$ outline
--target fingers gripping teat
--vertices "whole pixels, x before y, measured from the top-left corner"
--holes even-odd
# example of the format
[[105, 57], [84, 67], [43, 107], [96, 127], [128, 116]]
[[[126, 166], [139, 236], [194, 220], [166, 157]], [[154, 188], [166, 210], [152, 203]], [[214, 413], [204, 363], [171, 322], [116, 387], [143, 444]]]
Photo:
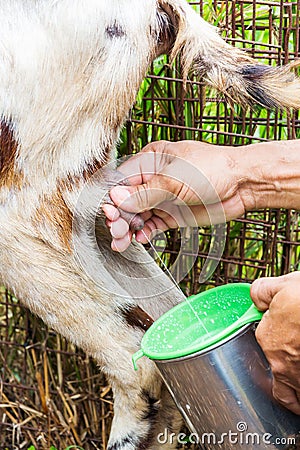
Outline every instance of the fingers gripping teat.
[[[116, 206], [110, 197], [109, 193], [105, 194], [104, 203], [110, 204], [116, 207], [119, 212], [121, 217], [128, 223], [129, 227], [132, 232], [138, 231], [143, 229], [144, 225], [144, 221], [139, 214], [127, 212]], [[113, 187], [118, 185], [123, 186], [129, 186], [130, 184], [128, 180], [124, 176], [121, 172], [116, 170], [110, 171], [107, 175], [107, 181], [110, 190]]]

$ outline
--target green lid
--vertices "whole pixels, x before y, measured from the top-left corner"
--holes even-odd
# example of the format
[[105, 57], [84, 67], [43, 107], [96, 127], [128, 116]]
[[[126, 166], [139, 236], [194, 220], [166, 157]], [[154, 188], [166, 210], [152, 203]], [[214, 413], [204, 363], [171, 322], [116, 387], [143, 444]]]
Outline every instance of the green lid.
[[260, 320], [263, 314], [253, 305], [250, 295], [250, 285], [243, 283], [233, 283], [211, 289], [190, 297], [164, 314], [151, 326], [142, 339], [141, 348], [133, 357], [134, 367], [139, 358], [145, 355], [151, 359], [164, 360], [182, 357], [206, 349], [212, 345], [220, 342], [232, 334], [239, 328], [247, 323]]

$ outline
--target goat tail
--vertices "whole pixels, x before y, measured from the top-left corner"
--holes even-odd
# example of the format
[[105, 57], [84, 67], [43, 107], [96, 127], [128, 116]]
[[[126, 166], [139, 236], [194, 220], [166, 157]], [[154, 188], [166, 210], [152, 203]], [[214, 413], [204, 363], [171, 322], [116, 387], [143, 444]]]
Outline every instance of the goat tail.
[[[300, 109], [300, 80], [295, 74], [294, 69], [300, 64], [300, 60], [295, 61], [287, 65], [279, 67], [273, 67], [259, 64], [253, 60], [238, 64], [231, 64], [226, 68], [215, 65], [208, 69], [204, 78], [208, 83], [222, 93], [230, 104], [236, 102], [245, 107], [258, 104], [269, 109], [287, 109], [289, 108]], [[200, 65], [200, 72], [203, 70]]]
[[[181, 0], [176, 0], [171, 3], [177, 6], [176, 14], [177, 20], [177, 32], [171, 55], [173, 58], [179, 53], [181, 54], [185, 79], [192, 68], [211, 85], [223, 94], [230, 103], [236, 102], [245, 107], [259, 104], [268, 108], [284, 109], [289, 108], [300, 109], [300, 80], [296, 75], [294, 70], [300, 63], [299, 59], [285, 66], [279, 67], [268, 66], [257, 62], [244, 51], [228, 44], [220, 37], [215, 27], [209, 24], [200, 17]], [[167, 4], [170, 0], [160, 0]]]

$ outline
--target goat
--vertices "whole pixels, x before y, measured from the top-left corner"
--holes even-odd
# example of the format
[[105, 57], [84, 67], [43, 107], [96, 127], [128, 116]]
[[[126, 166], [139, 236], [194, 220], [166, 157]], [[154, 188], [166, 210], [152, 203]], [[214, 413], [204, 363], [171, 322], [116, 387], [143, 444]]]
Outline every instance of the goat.
[[131, 356], [137, 349], [144, 331], [154, 319], [184, 298], [139, 244], [133, 243], [124, 254], [113, 253], [110, 247], [110, 236], [99, 210], [101, 201], [110, 186], [113, 171], [101, 168], [113, 161], [120, 130], [134, 102], [140, 84], [154, 58], [163, 53], [175, 56], [181, 54], [185, 78], [192, 67], [230, 100], [246, 105], [257, 102], [268, 107], [300, 107], [300, 83], [291, 71], [292, 66], [273, 68], [258, 64], [243, 52], [226, 44], [212, 26], [199, 17], [184, 0], [53, 0], [1, 0], [0, 65], [1, 132], [0, 139], [0, 282], [9, 288], [31, 311], [39, 316], [51, 327], [94, 357], [107, 375], [114, 392], [114, 417], [108, 446], [109, 450], [161, 449], [156, 437], [162, 431], [179, 432], [181, 419], [152, 362], [142, 359], [138, 373], [132, 369]]

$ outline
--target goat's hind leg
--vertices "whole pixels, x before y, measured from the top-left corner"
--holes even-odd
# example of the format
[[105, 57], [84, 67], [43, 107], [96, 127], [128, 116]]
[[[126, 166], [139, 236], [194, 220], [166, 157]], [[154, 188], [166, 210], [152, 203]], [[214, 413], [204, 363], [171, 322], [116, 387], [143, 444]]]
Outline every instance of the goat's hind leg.
[[134, 371], [130, 357], [138, 349], [143, 333], [138, 327], [129, 325], [123, 312], [134, 312], [137, 304], [128, 292], [114, 280], [100, 260], [96, 261], [99, 278], [97, 283], [82, 269], [72, 254], [62, 250], [30, 234], [21, 222], [15, 222], [13, 227], [3, 227], [0, 239], [1, 275], [3, 283], [10, 288], [21, 301], [55, 330], [80, 347], [96, 359], [107, 375], [114, 389], [115, 401], [115, 414], [109, 446], [110, 450], [138, 450], [149, 448], [158, 448], [155, 443], [159, 423], [163, 429], [168, 426], [168, 422], [172, 423], [171, 429], [175, 431], [175, 424], [179, 419], [169, 397], [162, 399], [162, 382], [153, 363], [145, 358], [140, 363], [138, 372]]
[[[126, 381], [119, 376], [109, 375], [114, 390], [115, 400], [115, 414], [110, 441], [110, 449], [157, 449], [162, 447], [158, 439], [159, 435], [168, 436], [179, 433], [182, 424], [182, 420], [173, 401], [155, 368], [153, 363], [144, 358], [139, 363], [139, 369], [135, 376], [135, 387], [128, 388]], [[134, 303], [125, 307], [120, 306], [119, 312], [124, 317], [127, 324], [128, 336], [132, 343], [132, 351], [139, 345], [144, 329], [148, 325], [143, 310], [155, 319], [176, 304], [184, 299], [183, 295], [160, 269], [141, 245], [134, 244], [123, 254], [112, 252], [110, 245], [110, 236], [106, 228], [100, 224], [97, 229], [98, 248], [102, 261], [102, 265], [117, 283], [122, 290], [129, 294]], [[171, 441], [167, 444], [162, 445], [164, 449], [173, 448]], [[127, 355], [128, 360], [124, 361], [126, 367], [131, 359], [132, 354]], [[132, 368], [129, 367], [127, 376], [133, 377]], [[137, 423], [136, 430], [129, 424]], [[135, 392], [136, 399], [132, 398]], [[132, 434], [127, 434], [130, 429]], [[117, 370], [121, 370], [119, 364]]]

